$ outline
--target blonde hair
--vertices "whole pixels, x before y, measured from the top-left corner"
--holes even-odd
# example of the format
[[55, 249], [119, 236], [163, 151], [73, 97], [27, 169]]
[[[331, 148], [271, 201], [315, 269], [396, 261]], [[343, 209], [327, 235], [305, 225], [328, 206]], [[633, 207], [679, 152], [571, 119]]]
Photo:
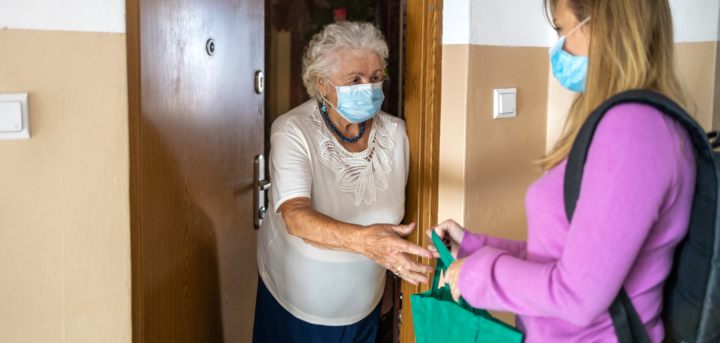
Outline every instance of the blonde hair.
[[[591, 34], [588, 73], [585, 93], [576, 96], [564, 125], [563, 134], [552, 150], [539, 163], [544, 170], [549, 170], [567, 158], [580, 129], [592, 111], [611, 97], [624, 91], [635, 89], [643, 89], [652, 90], [663, 94], [685, 107], [685, 98], [675, 69], [673, 27], [670, 8], [667, 0], [567, 0], [569, 7], [579, 21], [592, 17], [588, 23]], [[544, 0], [547, 19], [555, 12], [559, 0]]]
[[381, 32], [370, 23], [342, 21], [337, 23], [326, 25], [322, 31], [314, 35], [303, 57], [302, 78], [309, 96], [318, 98], [319, 90], [316, 80], [317, 76], [331, 78], [340, 68], [340, 61], [337, 52], [341, 50], [362, 51], [368, 51], [375, 52], [380, 58], [382, 70], [386, 69], [389, 52], [388, 46]]

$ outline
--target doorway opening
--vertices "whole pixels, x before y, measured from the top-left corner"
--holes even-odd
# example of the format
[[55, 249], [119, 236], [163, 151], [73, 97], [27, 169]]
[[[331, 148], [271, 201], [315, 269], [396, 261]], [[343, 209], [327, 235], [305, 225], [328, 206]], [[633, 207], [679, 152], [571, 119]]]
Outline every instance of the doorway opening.
[[[310, 99], [303, 84], [302, 77], [302, 57], [313, 35], [320, 32], [324, 26], [342, 20], [371, 22], [383, 33], [389, 47], [388, 65], [386, 70], [387, 78], [383, 85], [385, 99], [381, 109], [388, 114], [404, 119], [405, 38], [406, 24], [407, 0], [265, 0], [265, 73], [266, 77], [265, 100], [265, 156], [269, 156], [270, 144], [270, 129], [274, 120], [280, 116]], [[376, 342], [389, 343], [399, 342], [400, 280], [388, 272], [378, 333]]]

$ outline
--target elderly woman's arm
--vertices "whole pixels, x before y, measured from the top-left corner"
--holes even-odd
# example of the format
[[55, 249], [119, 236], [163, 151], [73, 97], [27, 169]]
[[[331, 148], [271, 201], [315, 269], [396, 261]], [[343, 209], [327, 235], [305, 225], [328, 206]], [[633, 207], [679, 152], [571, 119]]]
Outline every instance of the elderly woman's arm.
[[380, 224], [363, 226], [345, 223], [322, 214], [312, 209], [309, 198], [295, 198], [284, 202], [280, 207], [280, 211], [284, 220], [289, 234], [299, 237], [307, 243], [324, 250], [331, 250], [355, 253], [364, 255], [386, 268], [394, 272], [398, 272], [402, 278], [416, 285], [420, 282], [428, 283], [429, 279], [423, 274], [430, 273], [434, 270], [429, 266], [418, 263], [409, 258], [406, 254], [412, 254], [427, 258], [432, 258], [430, 251], [409, 242], [399, 237], [410, 234], [414, 229], [416, 225], [400, 225]]

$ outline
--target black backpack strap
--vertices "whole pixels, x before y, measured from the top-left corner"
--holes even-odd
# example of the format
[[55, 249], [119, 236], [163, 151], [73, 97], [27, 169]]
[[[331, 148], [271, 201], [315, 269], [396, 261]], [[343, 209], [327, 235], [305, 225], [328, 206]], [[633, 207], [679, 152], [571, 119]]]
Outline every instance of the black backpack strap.
[[611, 305], [609, 310], [619, 343], [652, 343], [641, 320], [624, 288], [621, 288], [620, 292]]
[[[684, 109], [662, 94], [647, 90], [631, 90], [619, 94], [608, 100], [591, 113], [583, 125], [575, 141], [568, 157], [568, 161], [564, 183], [564, 194], [566, 213], [569, 221], [571, 221], [579, 195], [583, 171], [590, 145], [597, 127], [607, 111], [616, 106], [628, 103], [637, 103], [652, 106], [671, 117], [687, 129], [693, 140], [697, 135], [698, 131], [703, 137], [707, 137], [701, 127], [686, 113]], [[711, 155], [713, 149], [708, 149]], [[706, 140], [705, 144], [710, 145]], [[694, 142], [696, 145], [700, 142]]]
[[[569, 154], [564, 183], [564, 195], [566, 214], [571, 223], [579, 196], [586, 159], [593, 136], [597, 127], [607, 111], [616, 106], [628, 103], [638, 103], [652, 106], [670, 116], [686, 128], [693, 139], [699, 132], [706, 137], [700, 126], [678, 105], [670, 99], [658, 93], [646, 90], [633, 90], [618, 94], [607, 101], [590, 114], [580, 131]], [[612, 304], [609, 310], [618, 339], [620, 343], [652, 343], [642, 322], [624, 288], [622, 288], [619, 294]]]
[[720, 147], [720, 132], [716, 131], [713, 131], [708, 133], [708, 137], [710, 141], [713, 148], [717, 148]]

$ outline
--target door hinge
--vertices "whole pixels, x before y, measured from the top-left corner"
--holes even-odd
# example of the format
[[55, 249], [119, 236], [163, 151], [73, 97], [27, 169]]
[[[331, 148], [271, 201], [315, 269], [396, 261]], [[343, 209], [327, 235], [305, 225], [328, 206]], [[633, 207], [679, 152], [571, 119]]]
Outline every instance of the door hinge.
[[398, 318], [399, 323], [402, 324], [402, 316], [403, 298], [403, 293], [401, 292], [399, 297], [400, 301], [399, 303]]

